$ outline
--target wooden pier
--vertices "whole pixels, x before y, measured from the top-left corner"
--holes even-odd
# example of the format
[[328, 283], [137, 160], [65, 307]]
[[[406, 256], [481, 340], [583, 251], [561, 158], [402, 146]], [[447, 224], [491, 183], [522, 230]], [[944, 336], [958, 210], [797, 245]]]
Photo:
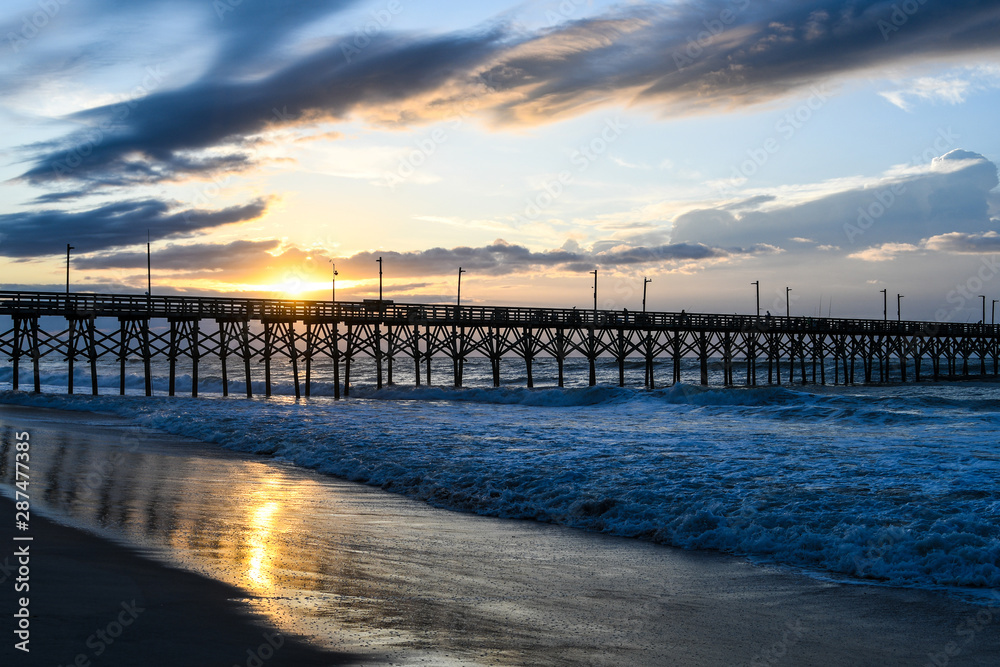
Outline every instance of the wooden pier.
[[[482, 356], [491, 362], [493, 386], [500, 386], [501, 358], [515, 356], [524, 362], [528, 387], [534, 386], [533, 361], [546, 356], [557, 360], [557, 384], [563, 387], [565, 359], [576, 355], [589, 361], [589, 385], [596, 385], [596, 360], [603, 357], [618, 361], [618, 384], [624, 387], [626, 359], [645, 360], [644, 386], [681, 382], [681, 359], [697, 359], [701, 384], [709, 384], [710, 365], [720, 364], [726, 386], [785, 383], [848, 384], [889, 381], [892, 367], [902, 382], [997, 376], [1000, 356], [1000, 325], [803, 317], [791, 317], [482, 306], [399, 304], [388, 301], [341, 302], [203, 297], [0, 291], [0, 317], [9, 317], [11, 327], [0, 334], [0, 354], [12, 362], [12, 388], [20, 389], [22, 364], [31, 363], [34, 392], [41, 388], [40, 360], [50, 355], [66, 361], [71, 394], [76, 363], [89, 364], [91, 394], [98, 394], [98, 360], [109, 357], [120, 363], [120, 393], [125, 393], [127, 359], [143, 360], [146, 396], [152, 394], [151, 362], [155, 359], [169, 360], [169, 394], [174, 395], [177, 363], [191, 364], [192, 394], [197, 396], [199, 360], [214, 356], [221, 364], [223, 393], [227, 395], [230, 375], [240, 372], [251, 397], [251, 363], [263, 362], [265, 394], [271, 396], [273, 363], [290, 363], [296, 396], [311, 394], [313, 363], [319, 359], [332, 360], [336, 398], [350, 394], [352, 363], [364, 356], [374, 360], [376, 387], [393, 384], [394, 364], [412, 364], [416, 384], [431, 383], [431, 359], [450, 359], [454, 387], [462, 386], [465, 361]], [[672, 371], [664, 381], [654, 376], [655, 362], [669, 360]], [[59, 331], [42, 330], [41, 318], [57, 318]]]

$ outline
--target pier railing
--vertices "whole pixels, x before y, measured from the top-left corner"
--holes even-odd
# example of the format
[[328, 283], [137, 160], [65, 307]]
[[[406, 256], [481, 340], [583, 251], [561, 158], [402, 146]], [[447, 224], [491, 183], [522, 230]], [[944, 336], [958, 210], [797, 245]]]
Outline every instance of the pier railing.
[[207, 319], [221, 317], [258, 321], [280, 319], [299, 321], [334, 320], [358, 320], [397, 323], [587, 327], [672, 328], [741, 331], [800, 331], [855, 334], [970, 336], [1000, 336], [1000, 325], [943, 322], [882, 320], [802, 316], [765, 316], [675, 312], [505, 306], [465, 306], [397, 303], [389, 300], [370, 300], [354, 302], [170, 295], [156, 296], [118, 294], [0, 291], [0, 315], [28, 314], [42, 316], [151, 317], [155, 318], [196, 317]]

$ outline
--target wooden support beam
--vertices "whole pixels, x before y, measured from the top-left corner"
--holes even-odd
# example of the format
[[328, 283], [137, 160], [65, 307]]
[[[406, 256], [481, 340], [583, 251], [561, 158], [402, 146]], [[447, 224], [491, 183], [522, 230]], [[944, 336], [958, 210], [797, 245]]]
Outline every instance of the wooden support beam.
[[340, 384], [340, 360], [339, 339], [338, 324], [336, 321], [332, 323], [331, 332], [333, 358], [334, 380], [334, 399], [338, 401], [341, 397]]
[[421, 355], [419, 347], [420, 334], [419, 329], [419, 325], [414, 324], [412, 334], [412, 356], [414, 363], [414, 370], [415, 386], [419, 387], [421, 384], [421, 369], [420, 365]]
[[246, 397], [251, 399], [253, 394], [252, 390], [251, 359], [252, 354], [249, 342], [249, 320], [243, 320], [241, 330], [241, 339], [243, 354], [246, 389]]
[[522, 347], [526, 369], [526, 380], [528, 388], [533, 388], [533, 381], [532, 364], [534, 353], [534, 346], [532, 330], [529, 328], [524, 328], [522, 336]]
[[652, 332], [647, 329], [646, 336], [644, 353], [645, 365], [645, 382], [644, 386], [650, 389], [655, 388], [655, 383], [653, 375], [653, 354]]
[[[137, 352], [143, 360], [144, 372], [145, 395], [149, 397], [152, 393], [151, 380], [151, 358], [149, 340], [148, 316], [125, 316], [119, 317], [119, 351], [120, 373], [120, 395], [125, 395], [126, 364], [129, 353]], [[132, 345], [133, 341], [138, 343], [138, 349], [134, 350]]]
[[67, 350], [68, 373], [67, 376], [67, 393], [71, 396], [74, 392], [74, 365], [76, 354], [76, 339], [78, 338], [76, 322], [74, 318], [67, 316], [68, 331]]
[[566, 355], [565, 340], [565, 333], [563, 327], [558, 327], [556, 334], [556, 347], [557, 369], [557, 375], [558, 387], [564, 388], [564, 368]]
[[433, 347], [431, 337], [431, 328], [428, 324], [425, 328], [425, 351], [426, 373], [426, 383], [429, 388], [432, 384], [431, 371], [431, 363], [433, 351]]
[[383, 389], [383, 359], [382, 342], [380, 322], [376, 321], [374, 324], [374, 355], [376, 364], [377, 378], [377, 389]]
[[312, 323], [306, 323], [306, 348], [302, 355], [305, 357], [305, 379], [304, 394], [308, 399], [311, 395], [311, 388], [312, 380], [311, 371], [313, 352], [316, 347], [316, 343], [313, 339], [314, 336]]
[[387, 340], [386, 361], [387, 377], [386, 377], [388, 386], [393, 386], [394, 382], [393, 375], [393, 361], [395, 354], [395, 339], [393, 335], [393, 330], [391, 325], [387, 325], [387, 334], [386, 332]]
[[95, 336], [95, 319], [92, 315], [88, 320], [87, 330], [88, 344], [88, 355], [90, 363], [92, 391], [92, 395], [98, 396], [97, 356]]
[[229, 385], [227, 364], [228, 354], [228, 343], [225, 326], [222, 320], [217, 321], [219, 342], [219, 355], [221, 371], [222, 389], [223, 397], [228, 397], [229, 391]]
[[456, 388], [462, 387], [461, 377], [459, 369], [458, 337], [457, 328], [453, 325], [451, 329], [451, 337], [450, 341], [452, 354], [451, 353], [453, 368], [453, 386]]
[[596, 351], [595, 326], [592, 325], [589, 329], [588, 350], [587, 356], [589, 364], [589, 386], [596, 386]]
[[346, 347], [344, 361], [344, 373], [343, 394], [344, 398], [348, 398], [350, 394], [350, 384], [351, 362], [354, 352], [354, 333], [353, 324], [347, 323], [347, 332]]
[[804, 386], [808, 383], [806, 368], [806, 357], [805, 334], [799, 334], [796, 341], [796, 347], [799, 355], [801, 384]]
[[673, 337], [672, 357], [673, 367], [673, 384], [677, 384], [681, 382], [681, 350], [680, 331], [675, 329]]
[[271, 323], [265, 323], [264, 328], [264, 353], [265, 375], [265, 397], [270, 398], [272, 394], [271, 371], [271, 354], [272, 344], [271, 339], [273, 335], [271, 329]]
[[708, 385], [708, 354], [706, 340], [706, 334], [704, 330], [699, 332], [698, 343], [698, 353], [700, 365], [700, 385]]
[[31, 358], [33, 367], [34, 393], [40, 393], [40, 369], [39, 365], [40, 353], [38, 345], [38, 317], [33, 315], [20, 316], [14, 315], [12, 355], [13, 368], [12, 377], [12, 387], [16, 392], [19, 388], [19, 367], [20, 357], [25, 354]]
[[301, 395], [300, 380], [298, 362], [298, 353], [295, 336], [294, 322], [284, 323], [287, 328], [286, 337], [287, 335], [287, 352], [290, 357], [293, 373], [294, 393], [295, 399], [300, 399]]

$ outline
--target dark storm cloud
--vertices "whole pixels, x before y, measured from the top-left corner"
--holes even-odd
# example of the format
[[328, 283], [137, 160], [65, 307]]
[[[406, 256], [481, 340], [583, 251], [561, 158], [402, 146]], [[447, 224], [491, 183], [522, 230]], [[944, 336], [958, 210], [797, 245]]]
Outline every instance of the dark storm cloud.
[[[377, 111], [382, 120], [406, 123], [443, 115], [475, 94], [482, 111], [502, 122], [536, 124], [587, 110], [595, 104], [640, 102], [669, 111], [738, 106], [767, 100], [833, 76], [931, 56], [958, 56], [996, 48], [1000, 42], [1000, 4], [975, 2], [752, 2], [745, 0], [705, 3], [632, 5], [529, 35], [506, 26], [430, 37], [383, 32], [352, 53], [354, 35], [331, 36], [325, 46], [307, 53], [278, 47], [311, 19], [339, 9], [344, 3], [252, 3], [247, 0], [213, 20], [220, 47], [215, 63], [199, 80], [178, 89], [152, 92], [92, 143], [93, 129], [117, 112], [114, 106], [93, 108], [72, 118], [92, 128], [65, 137], [55, 145], [38, 146], [33, 165], [22, 177], [35, 184], [70, 179], [116, 184], [155, 181], [249, 166], [242, 142], [269, 127], [343, 118], [355, 111]], [[221, 146], [230, 149], [224, 157], [211, 159], [192, 157], [190, 152]]]
[[266, 200], [258, 200], [245, 205], [218, 210], [179, 209], [174, 205], [158, 200], [116, 202], [85, 211], [45, 210], [0, 215], [0, 256], [23, 258], [62, 254], [67, 243], [71, 243], [79, 254], [145, 242], [147, 229], [151, 236], [158, 239], [186, 237], [219, 226], [256, 219], [266, 211]]

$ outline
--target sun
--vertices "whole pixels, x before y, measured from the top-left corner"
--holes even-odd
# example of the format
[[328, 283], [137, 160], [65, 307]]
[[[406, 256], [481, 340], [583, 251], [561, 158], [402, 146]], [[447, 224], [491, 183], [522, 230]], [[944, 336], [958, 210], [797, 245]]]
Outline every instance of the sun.
[[302, 294], [311, 289], [311, 286], [306, 282], [296, 278], [290, 278], [283, 282], [280, 287], [280, 291], [288, 298], [295, 299], [299, 298]]

